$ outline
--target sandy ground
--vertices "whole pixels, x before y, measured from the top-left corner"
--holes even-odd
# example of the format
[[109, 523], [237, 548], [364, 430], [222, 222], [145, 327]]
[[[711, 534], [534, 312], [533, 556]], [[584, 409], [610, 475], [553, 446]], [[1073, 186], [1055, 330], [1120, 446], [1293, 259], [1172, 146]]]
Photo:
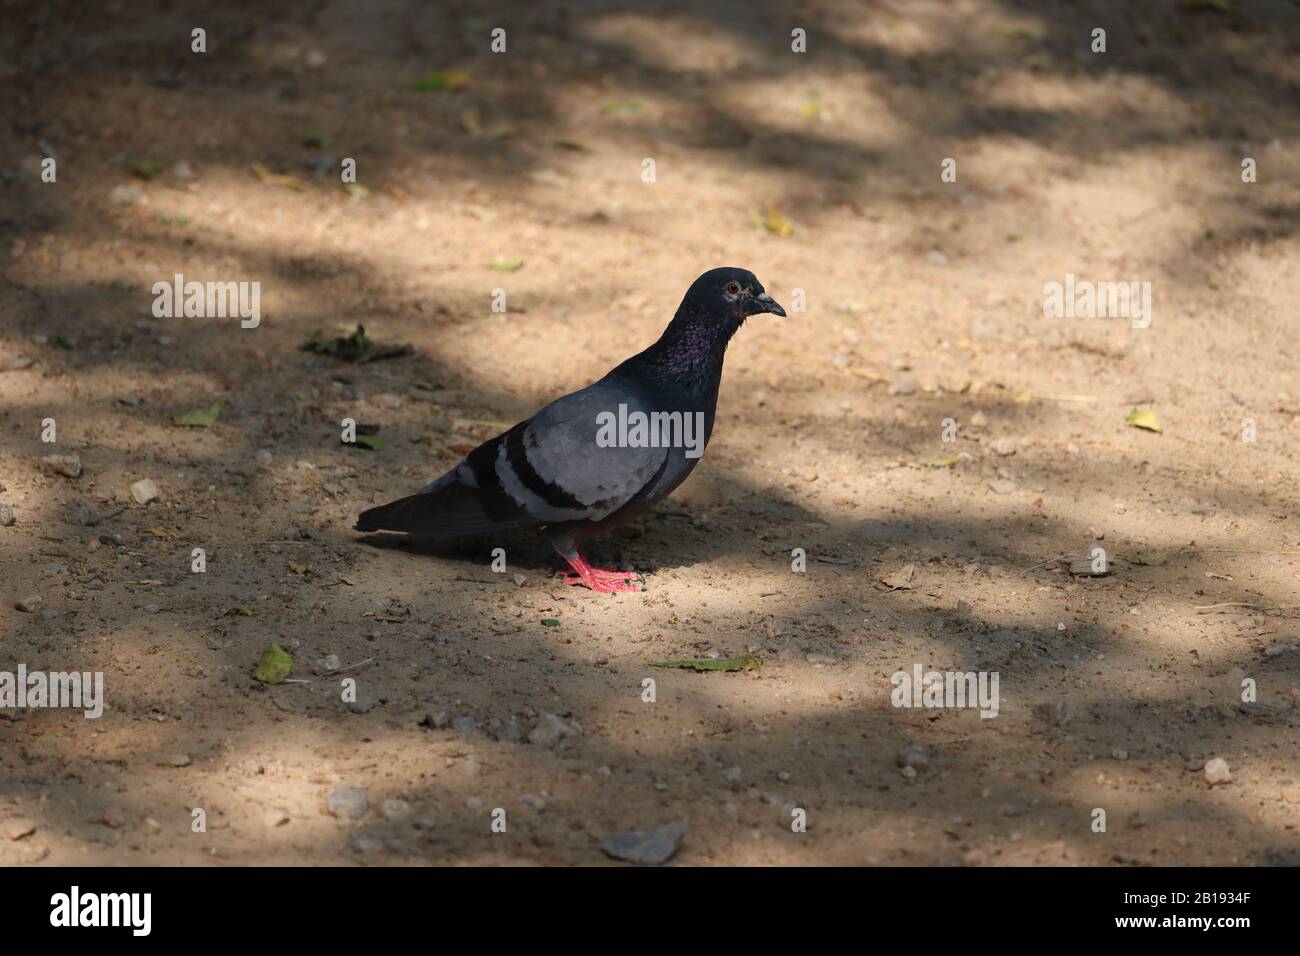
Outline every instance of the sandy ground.
[[[0, 499], [16, 520], [0, 530], [0, 669], [103, 671], [106, 713], [0, 709], [0, 864], [602, 863], [608, 834], [687, 821], [676, 864], [1300, 864], [1300, 551], [1296, 305], [1300, 298], [1300, 16], [1294, 3], [1235, 0], [1235, 14], [1121, 2], [492, 3], [315, 2], [275, 16], [260, 4], [0, 4], [0, 350], [10, 368], [0, 372]], [[475, 444], [654, 341], [694, 276], [719, 264], [749, 267], [787, 308], [803, 289], [806, 312], [751, 320], [730, 346], [714, 438], [700, 468], [673, 498], [595, 553], [646, 572], [647, 593], [604, 597], [561, 586], [539, 535], [430, 548], [350, 532], [357, 511], [416, 489]], [[180, 272], [188, 279], [261, 282], [262, 324], [152, 316], [152, 284]], [[999, 673], [1001, 713], [891, 707], [890, 674], [914, 667]], [[1067, 276], [1152, 283], [1150, 328], [1117, 317], [1045, 318], [1042, 286]], [[411, 356], [357, 366], [298, 349], [312, 330], [360, 322], [379, 343], [410, 343]], [[651, 669], [650, 661], [751, 655], [764, 663], [742, 674]], [[293, 682], [267, 686], [251, 675], [272, 640], [294, 657]], [[342, 418], [378, 426], [394, 444], [377, 453], [339, 443]], [[1053, 559], [1106, 548], [1110, 574], [1078, 577]], [[368, 809], [353, 821], [329, 813], [331, 793], [363, 787]], [[405, 84], [434, 70], [456, 70], [450, 91], [413, 92]], [[212, 428], [178, 427], [174, 415], [218, 401]], [[46, 454], [78, 455], [85, 473], [73, 480], [42, 465]], [[368, 195], [345, 192], [333, 170], [349, 156]], [[1135, 403], [1154, 411], [1163, 434], [1124, 424]], [[300, 179], [300, 189], [258, 179], [250, 164]], [[154, 480], [161, 497], [141, 507], [128, 488]], [[1220, 758], [1231, 780], [1211, 784], [1203, 767]], [[488, 51], [493, 26], [507, 28], [507, 53]], [[1088, 50], [1093, 27], [1108, 29], [1108, 53]], [[208, 53], [189, 52], [193, 27], [208, 30]], [[808, 30], [808, 53], [789, 51], [792, 28]], [[45, 154], [57, 158], [57, 182], [39, 180]], [[206, 550], [207, 573], [190, 573], [192, 549]], [[1258, 181], [1242, 183], [1242, 158], [1257, 160]], [[506, 573], [488, 567], [495, 546], [507, 549]], [[341, 700], [342, 677], [357, 680], [356, 703]]]

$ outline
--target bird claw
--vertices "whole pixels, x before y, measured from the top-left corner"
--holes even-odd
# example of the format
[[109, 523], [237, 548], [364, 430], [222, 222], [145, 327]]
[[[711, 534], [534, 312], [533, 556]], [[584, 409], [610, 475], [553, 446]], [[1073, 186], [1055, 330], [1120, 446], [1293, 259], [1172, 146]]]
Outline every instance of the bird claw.
[[646, 590], [638, 572], [597, 568], [584, 564], [580, 569], [576, 567], [573, 571], [562, 572], [562, 579], [566, 585], [583, 585], [598, 593], [642, 592]]

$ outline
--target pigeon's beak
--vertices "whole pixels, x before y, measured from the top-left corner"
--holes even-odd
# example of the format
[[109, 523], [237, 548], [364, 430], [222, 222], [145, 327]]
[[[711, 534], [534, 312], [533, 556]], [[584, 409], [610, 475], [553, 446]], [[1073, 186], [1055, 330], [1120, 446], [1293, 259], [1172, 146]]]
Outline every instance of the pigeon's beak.
[[746, 312], [750, 314], [769, 313], [784, 317], [787, 315], [783, 307], [776, 302], [768, 293], [764, 292], [750, 299]]

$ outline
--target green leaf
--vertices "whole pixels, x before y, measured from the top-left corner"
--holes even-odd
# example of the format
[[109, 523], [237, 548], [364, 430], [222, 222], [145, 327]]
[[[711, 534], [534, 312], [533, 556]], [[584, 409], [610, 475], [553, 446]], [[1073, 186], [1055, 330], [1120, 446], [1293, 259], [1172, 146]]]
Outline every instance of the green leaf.
[[752, 655], [747, 655], [741, 657], [726, 659], [685, 659], [666, 661], [650, 662], [650, 666], [665, 668], [689, 669], [697, 672], [720, 671], [726, 672], [745, 671], [762, 667], [762, 659]]
[[644, 103], [640, 100], [636, 99], [606, 100], [600, 107], [600, 112], [605, 114], [616, 113], [632, 113], [640, 111]]
[[955, 467], [961, 460], [959, 456], [950, 456], [946, 457], [928, 459], [918, 462], [920, 466], [934, 469]]
[[1124, 423], [1134, 427], [1158, 433], [1163, 433], [1163, 427], [1150, 409], [1135, 406], [1126, 419]]
[[541, 625], [549, 627], [558, 627], [562, 624], [558, 619], [550, 618], [541, 619]]
[[267, 684], [278, 684], [286, 678], [292, 669], [293, 661], [291, 657], [275, 643], [271, 643], [264, 651], [258, 665], [253, 674], [254, 679]]
[[1168, 558], [1167, 552], [1163, 550], [1155, 550], [1151, 551], [1136, 553], [1132, 559], [1132, 563], [1136, 565], [1147, 566], [1160, 566], [1165, 564]]
[[751, 216], [755, 224], [772, 234], [781, 237], [787, 237], [793, 234], [794, 230], [793, 224], [774, 206], [769, 206], [765, 214], [761, 214], [756, 210], [751, 211]]
[[491, 268], [499, 272], [509, 273], [517, 271], [525, 264], [524, 258], [520, 256], [513, 256], [505, 258], [499, 259], [491, 263]]
[[355, 444], [359, 446], [367, 448], [374, 451], [381, 451], [393, 444], [392, 439], [378, 435], [373, 435], [359, 434], [355, 436]]
[[134, 164], [131, 168], [133, 173], [138, 177], [145, 180], [150, 180], [156, 176], [163, 168], [162, 164], [151, 161], [142, 161]]
[[458, 69], [451, 69], [440, 71], [434, 71], [407, 83], [405, 88], [418, 92], [444, 92], [456, 90], [467, 85], [470, 79], [470, 75], [467, 71]]
[[195, 409], [177, 415], [173, 418], [177, 425], [207, 428], [214, 424], [218, 418], [222, 407], [219, 401], [206, 408]]
[[49, 339], [49, 345], [65, 350], [72, 350], [74, 346], [69, 339], [62, 335], [55, 335]]
[[328, 134], [315, 130], [304, 132], [302, 139], [302, 145], [306, 147], [317, 148], [323, 148], [327, 147], [332, 143], [332, 139]]

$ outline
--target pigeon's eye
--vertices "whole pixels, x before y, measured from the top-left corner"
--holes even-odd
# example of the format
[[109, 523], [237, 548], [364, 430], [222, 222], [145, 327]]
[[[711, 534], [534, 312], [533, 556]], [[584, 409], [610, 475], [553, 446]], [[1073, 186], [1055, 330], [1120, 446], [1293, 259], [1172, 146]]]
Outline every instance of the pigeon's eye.
[[734, 281], [727, 284], [725, 291], [731, 295], [738, 295], [740, 292], [740, 286]]

